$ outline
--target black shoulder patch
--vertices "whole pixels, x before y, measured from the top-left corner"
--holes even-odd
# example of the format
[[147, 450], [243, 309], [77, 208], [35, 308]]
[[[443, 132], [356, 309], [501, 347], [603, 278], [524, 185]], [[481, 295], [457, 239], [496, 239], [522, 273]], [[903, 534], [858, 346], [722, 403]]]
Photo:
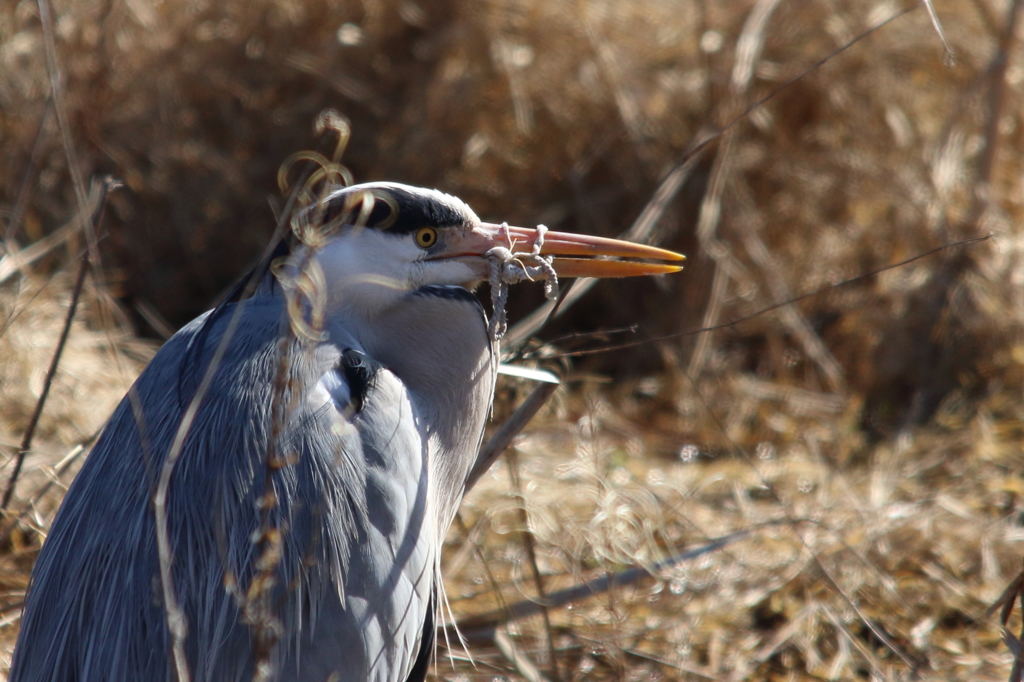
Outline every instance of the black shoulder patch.
[[361, 200], [346, 210], [345, 202], [356, 192], [369, 192], [377, 197], [365, 226], [399, 234], [412, 232], [424, 226], [443, 228], [465, 225], [473, 220], [473, 215], [461, 201], [437, 191], [392, 185], [372, 185], [368, 186], [354, 186], [336, 193], [329, 199], [325, 216], [325, 221], [340, 220], [355, 221], [361, 209]]
[[380, 364], [364, 353], [353, 349], [348, 349], [343, 352], [338, 366], [348, 383], [351, 403], [355, 412], [361, 411], [376, 375], [382, 368]]
[[413, 293], [420, 296], [462, 301], [480, 306], [480, 302], [473, 293], [462, 287], [453, 285], [426, 285], [414, 291]]

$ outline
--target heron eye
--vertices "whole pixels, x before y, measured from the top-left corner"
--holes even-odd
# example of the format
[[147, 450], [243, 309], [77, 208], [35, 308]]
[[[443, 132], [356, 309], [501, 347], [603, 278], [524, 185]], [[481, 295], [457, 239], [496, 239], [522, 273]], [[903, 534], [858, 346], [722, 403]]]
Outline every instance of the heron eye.
[[418, 246], [425, 249], [434, 246], [436, 243], [438, 238], [438, 234], [436, 229], [432, 227], [425, 227], [419, 229], [415, 234], [415, 240]]

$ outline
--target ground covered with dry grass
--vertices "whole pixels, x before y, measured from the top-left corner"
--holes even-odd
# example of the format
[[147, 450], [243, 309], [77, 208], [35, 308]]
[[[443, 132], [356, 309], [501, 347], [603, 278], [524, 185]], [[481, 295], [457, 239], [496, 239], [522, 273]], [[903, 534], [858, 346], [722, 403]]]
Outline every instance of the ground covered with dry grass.
[[[101, 266], [93, 269], [2, 532], [0, 585], [2, 660], [9, 661], [28, 573], [59, 498], [108, 414], [164, 335], [207, 307], [256, 255], [273, 229], [277, 169], [294, 151], [316, 147], [312, 121], [328, 106], [348, 117], [354, 133], [344, 160], [358, 181], [388, 179], [438, 187], [466, 199], [484, 219], [643, 238], [689, 254], [687, 272], [661, 281], [596, 286], [520, 348], [515, 361], [565, 371], [565, 384], [467, 499], [446, 545], [446, 586], [467, 647], [450, 631], [433, 674], [442, 679], [865, 679], [1004, 680], [1011, 674], [1014, 640], [987, 611], [1018, 573], [1024, 556], [1024, 241], [1020, 227], [1024, 213], [1024, 23], [1015, 0], [934, 3], [952, 55], [922, 4], [882, 2], [429, 0], [61, 1], [0, 4], [0, 452], [4, 485], [35, 408], [67, 309], [83, 238], [76, 216], [89, 210], [88, 182], [108, 172], [123, 181], [102, 219]], [[558, 590], [622, 574], [611, 588], [563, 604]], [[533, 387], [508, 379], [498, 391], [497, 422]], [[837, 287], [831, 286], [957, 241], [988, 236]], [[541, 301], [539, 286], [511, 303], [521, 317]], [[676, 563], [665, 561], [720, 539], [720, 544]]]

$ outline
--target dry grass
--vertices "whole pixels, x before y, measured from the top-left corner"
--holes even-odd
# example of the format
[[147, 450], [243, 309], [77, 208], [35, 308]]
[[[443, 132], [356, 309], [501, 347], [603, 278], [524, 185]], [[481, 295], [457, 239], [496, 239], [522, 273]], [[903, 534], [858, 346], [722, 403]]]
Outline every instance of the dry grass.
[[[827, 454], [849, 445], [849, 419], [796, 419], [785, 405], [762, 401], [752, 419], [782, 426], [773, 438], [750, 448], [752, 459], [702, 452], [689, 462], [667, 454], [603, 395], [575, 396], [564, 413], [533, 429], [518, 445], [528, 486], [526, 501], [548, 591], [636, 563], [643, 565], [735, 530], [753, 531], [719, 552], [659, 573], [657, 578], [552, 613], [565, 679], [650, 675], [678, 678], [691, 670], [696, 679], [845, 679], [869, 673], [884, 679], [1004, 679], [1010, 658], [1001, 644], [996, 623], [984, 613], [1018, 568], [1023, 537], [1018, 510], [1020, 430], [997, 436], [987, 399], [972, 420], [948, 413], [946, 423], [910, 432], [900, 441], [862, 447], [864, 465], [842, 467]], [[463, 516], [488, 565], [462, 548], [463, 538], [453, 539], [447, 582], [466, 599], [456, 603], [460, 615], [499, 607], [489, 583], [493, 574], [507, 603], [534, 595], [522, 549], [515, 541], [517, 503], [503, 468], [498, 466], [466, 503]], [[536, 620], [518, 625], [530, 655], [545, 660], [543, 632]], [[898, 654], [869, 633], [869, 625], [889, 634]], [[685, 458], [700, 449], [679, 437]], [[494, 656], [476, 652], [483, 662], [495, 663]]]
[[[987, 242], [955, 248], [724, 329], [581, 357], [566, 387], [515, 445], [521, 496], [504, 461], [473, 490], [449, 539], [446, 583], [460, 620], [537, 594], [521, 510], [546, 592], [668, 556], [739, 529], [750, 535], [659, 575], [547, 613], [499, 628], [499, 643], [474, 641], [472, 666], [457, 646], [435, 671], [443, 679], [537, 678], [584, 679], [1007, 679], [1013, 660], [988, 609], [1019, 570], [1023, 547], [1024, 289], [1024, 183], [1024, 50], [1005, 28], [1016, 1], [936, 4], [957, 62], [946, 67], [940, 41], [922, 6], [900, 17], [787, 87], [712, 143], [657, 224], [655, 240], [691, 255], [687, 273], [663, 282], [599, 287], [546, 330], [544, 338], [638, 324], [638, 334], [562, 339], [530, 359], [721, 324], [959, 239], [993, 234]], [[360, 181], [386, 178], [439, 187], [467, 199], [486, 218], [614, 235], [629, 226], [688, 147], [904, 6], [893, 2], [589, 2], [410, 0], [105, 3], [70, 0], [54, 6], [58, 61], [64, 71], [63, 118], [81, 176], [110, 172], [126, 181], [105, 219], [104, 265], [75, 327], [19, 490], [17, 509], [47, 480], [47, 470], [97, 429], [149, 352], [98, 312], [99, 291], [112, 291], [141, 330], [181, 323], [205, 307], [261, 248], [275, 221], [266, 206], [278, 165], [293, 151], [312, 146], [311, 122], [328, 105], [349, 116], [356, 134], [345, 160]], [[58, 119], [49, 109], [46, 58], [36, 3], [0, 5], [0, 208], [9, 252], [58, 232], [78, 211]], [[13, 457], [40, 386], [70, 294], [65, 268], [83, 242], [71, 229], [66, 243], [0, 285], [0, 446]], [[53, 491], [0, 554], [2, 603], [15, 605], [58, 496]], [[504, 386], [497, 411], [505, 415], [525, 386]], [[8, 648], [16, 633], [16, 609], [1, 633]], [[522, 313], [541, 298], [536, 290], [512, 306]]]

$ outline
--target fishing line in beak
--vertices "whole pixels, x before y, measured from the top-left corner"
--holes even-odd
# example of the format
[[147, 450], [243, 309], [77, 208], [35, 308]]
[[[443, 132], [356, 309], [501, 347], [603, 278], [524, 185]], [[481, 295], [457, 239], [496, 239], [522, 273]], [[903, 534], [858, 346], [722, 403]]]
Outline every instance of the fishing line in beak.
[[505, 308], [507, 302], [508, 286], [525, 280], [533, 281], [543, 277], [545, 297], [549, 300], [555, 300], [558, 295], [558, 279], [553, 264], [553, 256], [542, 256], [540, 252], [543, 246], [544, 236], [548, 229], [543, 225], [537, 225], [537, 236], [531, 251], [514, 251], [516, 244], [509, 234], [507, 223], [502, 223], [501, 230], [505, 233], [508, 246], [493, 247], [484, 254], [490, 265], [490, 281], [492, 304], [492, 314], [488, 330], [491, 337], [495, 342], [499, 341], [508, 329]]

